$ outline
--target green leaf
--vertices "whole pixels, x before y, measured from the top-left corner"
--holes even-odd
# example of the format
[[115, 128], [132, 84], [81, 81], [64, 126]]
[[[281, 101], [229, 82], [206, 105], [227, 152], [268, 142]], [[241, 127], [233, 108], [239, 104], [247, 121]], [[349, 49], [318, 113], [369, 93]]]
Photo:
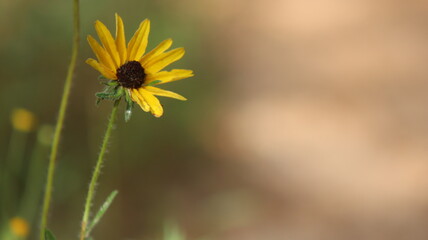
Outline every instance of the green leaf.
[[92, 230], [98, 223], [110, 206], [114, 199], [118, 193], [117, 189], [116, 191], [115, 189], [107, 198], [105, 202], [103, 203], [95, 216], [91, 222], [90, 220], [90, 223], [86, 233], [87, 236], [89, 236]]
[[45, 234], [44, 232], [45, 238], [45, 240], [56, 240], [56, 238], [53, 234], [52, 232], [47, 229], [45, 229]]

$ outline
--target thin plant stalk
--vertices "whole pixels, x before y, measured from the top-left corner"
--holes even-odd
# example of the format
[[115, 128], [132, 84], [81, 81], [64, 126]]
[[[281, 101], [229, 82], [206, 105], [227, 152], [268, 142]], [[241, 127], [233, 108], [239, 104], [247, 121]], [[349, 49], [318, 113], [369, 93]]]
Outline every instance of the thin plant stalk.
[[114, 124], [119, 103], [120, 100], [117, 100], [114, 104], [109, 120], [107, 128], [103, 139], [101, 149], [97, 161], [90, 183], [85, 204], [84, 208], [84, 212], [82, 220], [81, 227], [80, 240], [84, 240], [87, 236], [86, 235], [87, 228], [89, 223], [89, 219], [90, 211], [95, 193], [95, 189], [101, 170], [102, 164], [103, 166], [104, 157], [111, 134], [112, 129]]
[[79, 4], [79, 0], [73, 0], [73, 39], [71, 60], [69, 65], [62, 96], [60, 106], [57, 123], [55, 128], [51, 151], [49, 161], [48, 171], [43, 203], [43, 207], [41, 219], [40, 240], [44, 240], [44, 233], [47, 225], [47, 221], [51, 199], [55, 168], [59, 142], [63, 125], [72, 82], [73, 76], [75, 70], [76, 62], [78, 54], [80, 37], [80, 21]]

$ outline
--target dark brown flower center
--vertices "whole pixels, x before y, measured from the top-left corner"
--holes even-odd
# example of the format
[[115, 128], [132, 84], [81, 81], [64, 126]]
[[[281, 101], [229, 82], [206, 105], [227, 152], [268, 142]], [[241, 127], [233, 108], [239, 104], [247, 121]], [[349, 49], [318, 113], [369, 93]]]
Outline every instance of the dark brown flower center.
[[116, 74], [120, 85], [126, 88], [139, 88], [143, 85], [145, 80], [146, 74], [144, 69], [138, 61], [129, 61], [117, 69], [117, 73]]

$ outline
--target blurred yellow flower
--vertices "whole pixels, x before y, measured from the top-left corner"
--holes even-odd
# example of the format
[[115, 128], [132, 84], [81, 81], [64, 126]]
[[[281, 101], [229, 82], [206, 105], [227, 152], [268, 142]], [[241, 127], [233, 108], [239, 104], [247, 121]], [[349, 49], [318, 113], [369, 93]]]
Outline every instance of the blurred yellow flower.
[[187, 99], [176, 93], [158, 88], [154, 86], [186, 78], [193, 76], [193, 71], [184, 69], [174, 69], [170, 71], [160, 71], [165, 67], [174, 62], [182, 58], [185, 52], [184, 48], [178, 48], [165, 52], [173, 44], [171, 39], [165, 40], [152, 50], [145, 54], [150, 28], [150, 21], [147, 19], [142, 21], [138, 29], [126, 46], [123, 20], [116, 13], [116, 38], [114, 39], [107, 27], [100, 21], [95, 21], [95, 28], [101, 42], [102, 46], [90, 35], [86, 38], [99, 61], [90, 58], [85, 61], [90, 65], [108, 79], [117, 81], [116, 83], [124, 89], [131, 102], [134, 101], [146, 112], [150, 111], [155, 117], [160, 117], [163, 113], [163, 108], [156, 96], [160, 96], [169, 97], [181, 100]]
[[28, 222], [24, 219], [19, 217], [15, 217], [11, 219], [9, 223], [10, 227], [11, 230], [14, 235], [20, 237], [25, 237], [28, 235], [29, 231], [29, 227]]
[[34, 128], [36, 120], [34, 114], [27, 110], [22, 108], [17, 108], [19, 109], [14, 109], [11, 116], [11, 121], [14, 128], [20, 131], [24, 132], [28, 132], [32, 130]]

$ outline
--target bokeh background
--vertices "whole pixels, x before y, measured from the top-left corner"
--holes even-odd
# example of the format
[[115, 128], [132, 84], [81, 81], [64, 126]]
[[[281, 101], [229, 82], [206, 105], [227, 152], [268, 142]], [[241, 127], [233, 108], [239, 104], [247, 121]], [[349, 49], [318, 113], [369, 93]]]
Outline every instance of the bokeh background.
[[[113, 30], [115, 11], [123, 16], [128, 40], [144, 17], [152, 20], [149, 49], [167, 37], [175, 39], [173, 46], [186, 48], [186, 57], [171, 67], [194, 69], [196, 77], [169, 84], [166, 88], [180, 93], [190, 99], [186, 102], [163, 99], [166, 114], [159, 120], [136, 108], [130, 122], [126, 123], [120, 114], [99, 184], [95, 204], [99, 205], [112, 190], [118, 189], [120, 193], [94, 234], [97, 239], [160, 239], [165, 221], [175, 221], [190, 239], [255, 240], [428, 239], [428, 2], [416, 0], [398, 1], [340, 0], [238, 0], [184, 1], [95, 0], [81, 2], [82, 42], [59, 154], [50, 227], [61, 240], [77, 238], [85, 195], [111, 107], [109, 101], [96, 106], [94, 93], [101, 90], [97, 73], [83, 62], [93, 55], [85, 40], [87, 34], [95, 34], [93, 23], [98, 18]], [[71, 1], [36, 0], [0, 0], [0, 159], [5, 159], [13, 132], [9, 118], [14, 108], [23, 107], [32, 111], [37, 117], [39, 125], [55, 123], [71, 49]], [[22, 173], [27, 172], [37, 143], [37, 128], [27, 136]], [[17, 179], [11, 187], [20, 199], [26, 181]], [[42, 202], [38, 199], [30, 202], [31, 209], [40, 209]], [[46, 149], [38, 152], [46, 166], [48, 153]], [[13, 216], [19, 213], [16, 207], [0, 214]], [[37, 235], [37, 223], [31, 229], [30, 239]], [[43, 165], [37, 176], [44, 178], [46, 169]]]

